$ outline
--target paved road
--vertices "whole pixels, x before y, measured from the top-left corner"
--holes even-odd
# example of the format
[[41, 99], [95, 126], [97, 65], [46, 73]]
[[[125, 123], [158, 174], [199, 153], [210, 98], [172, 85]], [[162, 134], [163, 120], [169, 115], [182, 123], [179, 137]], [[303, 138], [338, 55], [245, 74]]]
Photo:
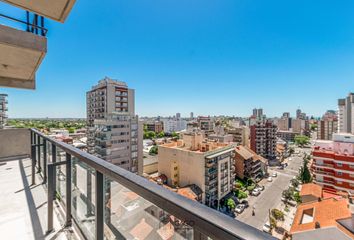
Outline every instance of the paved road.
[[[270, 176], [273, 172], [277, 172], [278, 177], [272, 180], [274, 181], [270, 183], [263, 180], [261, 185], [265, 185], [265, 189], [260, 196], [256, 197], [251, 196], [249, 199], [249, 203], [250, 207], [247, 209], [240, 215], [235, 218], [239, 220], [258, 229], [262, 229], [264, 223], [268, 221], [268, 216], [269, 210], [275, 208], [280, 204], [281, 200], [282, 192], [288, 188], [290, 181], [293, 177], [297, 175], [298, 170], [302, 163], [302, 157], [293, 156], [291, 161], [288, 162], [289, 166], [284, 170], [273, 169], [269, 169]], [[252, 216], [252, 209], [253, 205], [255, 208], [255, 216]], [[304, 150], [307, 152], [310, 150]]]

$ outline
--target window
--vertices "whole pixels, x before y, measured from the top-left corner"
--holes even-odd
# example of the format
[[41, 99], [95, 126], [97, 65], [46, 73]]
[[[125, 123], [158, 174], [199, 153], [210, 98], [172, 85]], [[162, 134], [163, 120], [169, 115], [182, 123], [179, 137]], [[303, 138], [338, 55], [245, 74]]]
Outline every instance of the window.
[[337, 163], [338, 168], [339, 167], [342, 167], [344, 165], [341, 163]]
[[342, 172], [337, 172], [338, 177], [339, 176], [342, 176], [343, 175]]

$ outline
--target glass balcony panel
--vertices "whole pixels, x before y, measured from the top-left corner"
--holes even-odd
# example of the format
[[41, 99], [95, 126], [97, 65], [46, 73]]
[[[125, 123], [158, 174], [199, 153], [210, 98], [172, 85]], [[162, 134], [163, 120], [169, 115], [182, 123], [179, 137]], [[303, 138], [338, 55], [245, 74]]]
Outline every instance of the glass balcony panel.
[[113, 181], [106, 177], [105, 182], [106, 193], [105, 196], [105, 238], [110, 240], [115, 239], [169, 239], [183, 240], [186, 239], [193, 239], [193, 222], [182, 221], [140, 196], [134, 192]]
[[[57, 198], [62, 204], [66, 205], [66, 165], [64, 164], [56, 167], [56, 189], [57, 193], [56, 196]], [[61, 162], [66, 161], [66, 155], [64, 151], [62, 149], [58, 148], [56, 150], [57, 160], [56, 158], [57, 162]]]
[[95, 208], [94, 204], [95, 194], [95, 179], [94, 170], [84, 163], [73, 157], [72, 160], [72, 215], [79, 227], [85, 235], [86, 239], [94, 239], [95, 233]]

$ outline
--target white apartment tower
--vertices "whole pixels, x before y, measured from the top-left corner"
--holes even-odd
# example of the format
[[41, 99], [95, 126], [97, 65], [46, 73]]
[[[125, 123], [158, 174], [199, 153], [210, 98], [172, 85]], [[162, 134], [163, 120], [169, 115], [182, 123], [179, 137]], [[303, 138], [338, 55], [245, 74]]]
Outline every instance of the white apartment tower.
[[353, 122], [354, 116], [354, 93], [350, 93], [347, 98], [338, 100], [338, 129], [339, 133], [354, 133], [354, 120]]
[[135, 93], [133, 89], [129, 89], [126, 83], [114, 80], [106, 77], [95, 86], [93, 86], [91, 90], [87, 92], [87, 108], [88, 142], [88, 152], [116, 165], [135, 173], [141, 175], [143, 166], [143, 148], [142, 144], [143, 132], [143, 127], [135, 113]]
[[9, 95], [5, 94], [0, 94], [0, 129], [2, 129], [6, 123], [7, 117], [6, 113], [7, 111], [7, 96]]

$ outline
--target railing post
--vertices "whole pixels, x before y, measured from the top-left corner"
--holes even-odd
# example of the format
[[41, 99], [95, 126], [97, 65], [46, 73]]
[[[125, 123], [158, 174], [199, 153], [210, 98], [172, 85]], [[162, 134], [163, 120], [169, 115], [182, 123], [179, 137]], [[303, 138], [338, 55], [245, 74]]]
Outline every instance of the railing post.
[[[35, 173], [36, 161], [36, 154], [35, 141], [34, 144], [31, 145], [31, 151], [32, 167], [32, 185], [33, 185], [37, 184], [35, 182], [35, 177], [36, 171]], [[34, 136], [35, 138], [35, 134], [33, 134]]]
[[41, 155], [40, 148], [41, 150], [40, 142], [41, 144], [41, 139], [40, 135], [37, 135], [37, 150], [38, 162], [37, 160], [38, 165], [38, 169], [37, 173], [40, 173], [41, 171]]
[[[56, 163], [56, 156], [57, 158], [56, 151], [56, 145], [52, 143], [52, 163]], [[56, 186], [56, 178], [54, 178], [53, 182], [54, 190], [53, 195], [55, 198]]]
[[43, 169], [43, 184], [47, 183], [47, 142], [44, 138], [43, 140], [43, 166], [44, 164]]
[[71, 226], [72, 222], [71, 213], [71, 195], [72, 191], [71, 176], [71, 155], [67, 153], [66, 154], [66, 226]]
[[89, 167], [90, 166], [87, 166], [86, 175], [86, 190], [87, 196], [86, 215], [87, 217], [92, 216], [92, 183], [92, 176], [91, 171]]
[[104, 236], [104, 185], [104, 178], [103, 174], [96, 170], [96, 183], [95, 190], [96, 192], [95, 197], [96, 195], [95, 204], [95, 215], [96, 219], [95, 224], [96, 225], [95, 238], [97, 240], [103, 240]]
[[55, 173], [56, 167], [53, 165], [50, 164], [46, 167], [48, 167], [48, 194], [47, 198], [48, 210], [47, 229], [48, 233], [52, 231], [53, 229], [53, 205], [55, 197], [54, 198], [55, 190], [55, 177], [56, 179]]

